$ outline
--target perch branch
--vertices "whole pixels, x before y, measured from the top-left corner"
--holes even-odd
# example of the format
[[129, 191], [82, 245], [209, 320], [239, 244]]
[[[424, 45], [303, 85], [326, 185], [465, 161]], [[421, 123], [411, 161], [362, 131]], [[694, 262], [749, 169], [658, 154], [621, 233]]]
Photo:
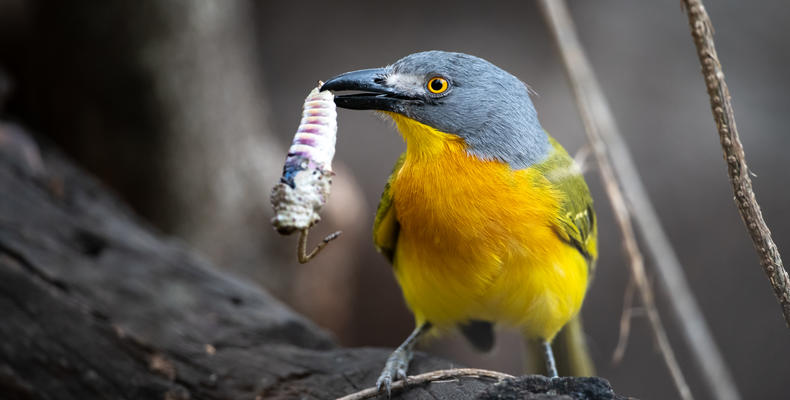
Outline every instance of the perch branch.
[[739, 213], [745, 225], [760, 259], [761, 266], [768, 277], [775, 295], [779, 301], [786, 324], [790, 327], [790, 289], [787, 272], [783, 266], [780, 254], [772, 238], [771, 233], [765, 222], [759, 205], [754, 194], [743, 147], [738, 134], [731, 98], [717, 54], [713, 37], [713, 26], [701, 0], [683, 0], [686, 9], [689, 23], [709, 95], [712, 113], [716, 124], [730, 179]]
[[[405, 389], [410, 386], [415, 386], [432, 382], [439, 382], [451, 380], [456, 380], [460, 378], [485, 378], [494, 379], [500, 381], [514, 377], [510, 375], [494, 371], [471, 368], [455, 368], [453, 369], [439, 370], [408, 377], [406, 380], [400, 380], [393, 383], [391, 387], [393, 391]], [[337, 399], [338, 400], [359, 400], [373, 398], [379, 395], [380, 393], [377, 387], [371, 387]]]
[[[578, 102], [585, 103], [601, 128], [596, 132], [606, 146], [632, 215], [656, 268], [658, 281], [666, 294], [665, 298], [687, 344], [689, 351], [708, 389], [716, 399], [736, 400], [740, 398], [732, 377], [707, 325], [684, 274], [683, 269], [669, 240], [638, 174], [636, 166], [620, 133], [608, 104], [576, 37], [565, 3], [542, 0], [542, 5], [547, 14], [555, 14], [558, 20], [567, 22], [568, 31], [564, 33], [555, 30], [555, 35], [563, 34], [565, 43], [576, 49], [568, 52], [560, 46], [569, 74], [586, 77], [578, 82], [572, 78]], [[579, 93], [582, 87], [586, 95]]]

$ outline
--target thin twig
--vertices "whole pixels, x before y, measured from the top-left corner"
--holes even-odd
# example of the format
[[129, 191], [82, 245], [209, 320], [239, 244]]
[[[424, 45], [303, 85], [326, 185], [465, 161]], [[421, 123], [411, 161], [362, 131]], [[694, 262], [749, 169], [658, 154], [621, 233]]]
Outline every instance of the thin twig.
[[775, 295], [779, 301], [786, 324], [790, 327], [790, 286], [787, 272], [783, 266], [780, 254], [772, 238], [771, 233], [765, 222], [759, 205], [754, 194], [743, 147], [739, 138], [730, 95], [715, 47], [712, 23], [703, 5], [701, 0], [683, 0], [700, 62], [720, 140], [739, 213], [748, 231], [760, 259], [761, 266], [768, 277]]
[[635, 283], [632, 275], [629, 280], [625, 291], [619, 327], [619, 335], [618, 342], [613, 353], [612, 359], [612, 363], [616, 365], [620, 363], [624, 356], [630, 334], [631, 321], [634, 313], [633, 302], [635, 287]]
[[[409, 376], [406, 380], [400, 380], [393, 383], [391, 387], [392, 391], [402, 390], [408, 387], [420, 385], [431, 382], [438, 383], [441, 381], [454, 380], [461, 378], [483, 378], [494, 379], [498, 381], [514, 377], [510, 375], [494, 371], [471, 368], [457, 368], [453, 369], [439, 370], [413, 376]], [[380, 393], [377, 387], [369, 387], [369, 388], [353, 393], [337, 399], [338, 400], [359, 400], [373, 398], [379, 395]]]
[[[594, 78], [585, 83], [592, 88], [590, 95], [594, 100], [591, 104], [602, 128], [598, 132], [607, 149], [636, 224], [657, 271], [658, 282], [666, 294], [665, 299], [688, 347], [689, 351], [708, 389], [712, 393], [714, 398], [725, 400], [738, 400], [740, 397], [733, 378], [714, 340], [711, 332], [689, 286], [679, 260], [663, 228], [646, 190], [638, 174], [636, 166], [624, 141], [598, 83]], [[584, 67], [592, 76], [592, 70], [584, 57]], [[579, 42], [573, 35], [574, 42]]]
[[551, 29], [562, 56], [576, 99], [589, 141], [591, 142], [603, 182], [624, 240], [624, 247], [628, 256], [632, 274], [661, 353], [678, 391], [682, 398], [688, 400], [693, 398], [670, 344], [661, 320], [655, 305], [653, 292], [647, 280], [643, 258], [638, 246], [632, 225], [630, 211], [613, 170], [606, 147], [601, 136], [600, 130], [606, 129], [601, 113], [606, 111], [605, 100], [575, 33], [575, 29], [565, 2], [557, 0], [538, 0], [545, 17]]

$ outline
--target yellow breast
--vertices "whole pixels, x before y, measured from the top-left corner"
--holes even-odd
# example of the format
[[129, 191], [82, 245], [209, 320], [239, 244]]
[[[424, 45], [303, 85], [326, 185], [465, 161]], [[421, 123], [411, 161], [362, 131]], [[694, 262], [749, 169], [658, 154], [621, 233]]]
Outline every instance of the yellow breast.
[[408, 303], [419, 323], [429, 321], [440, 327], [453, 325], [473, 318], [505, 323], [518, 327], [531, 336], [549, 339], [579, 310], [587, 286], [587, 266], [583, 256], [560, 240], [554, 230], [554, 220], [559, 213], [560, 195], [539, 172], [530, 168], [515, 171], [500, 161], [484, 160], [468, 154], [461, 139], [396, 114], [392, 115], [407, 143], [407, 158], [392, 184], [393, 201], [400, 228], [394, 263], [396, 275]]

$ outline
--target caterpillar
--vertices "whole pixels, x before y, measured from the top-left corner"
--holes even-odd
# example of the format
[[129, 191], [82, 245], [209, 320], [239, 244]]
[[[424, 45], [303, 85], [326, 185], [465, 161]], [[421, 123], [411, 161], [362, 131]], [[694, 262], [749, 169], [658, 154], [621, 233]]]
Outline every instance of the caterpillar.
[[329, 91], [319, 91], [323, 83], [319, 81], [318, 86], [309, 93], [304, 102], [301, 120], [285, 161], [281, 178], [272, 190], [271, 202], [275, 212], [271, 222], [274, 228], [281, 234], [287, 235], [299, 231], [298, 260], [303, 263], [308, 261], [332, 240], [339, 236], [339, 231], [328, 236], [309, 254], [306, 249], [307, 235], [310, 228], [320, 221], [319, 212], [329, 198], [333, 174], [331, 162], [334, 156], [337, 131], [337, 113], [333, 94]]

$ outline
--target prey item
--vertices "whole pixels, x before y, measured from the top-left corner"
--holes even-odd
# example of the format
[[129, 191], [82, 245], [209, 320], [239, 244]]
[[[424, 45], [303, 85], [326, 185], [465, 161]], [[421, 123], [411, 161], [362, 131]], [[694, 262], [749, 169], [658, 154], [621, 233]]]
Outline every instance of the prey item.
[[340, 231], [330, 234], [311, 252], [307, 253], [307, 237], [310, 228], [321, 220], [319, 213], [329, 197], [333, 174], [331, 163], [335, 152], [337, 128], [337, 114], [333, 94], [329, 91], [319, 91], [323, 83], [319, 81], [318, 86], [311, 91], [304, 102], [302, 118], [288, 153], [283, 169], [283, 174], [279, 182], [272, 190], [271, 199], [275, 214], [272, 220], [272, 226], [281, 234], [286, 235], [299, 231], [298, 258], [300, 263], [305, 263], [311, 259], [331, 241], [340, 235]]

